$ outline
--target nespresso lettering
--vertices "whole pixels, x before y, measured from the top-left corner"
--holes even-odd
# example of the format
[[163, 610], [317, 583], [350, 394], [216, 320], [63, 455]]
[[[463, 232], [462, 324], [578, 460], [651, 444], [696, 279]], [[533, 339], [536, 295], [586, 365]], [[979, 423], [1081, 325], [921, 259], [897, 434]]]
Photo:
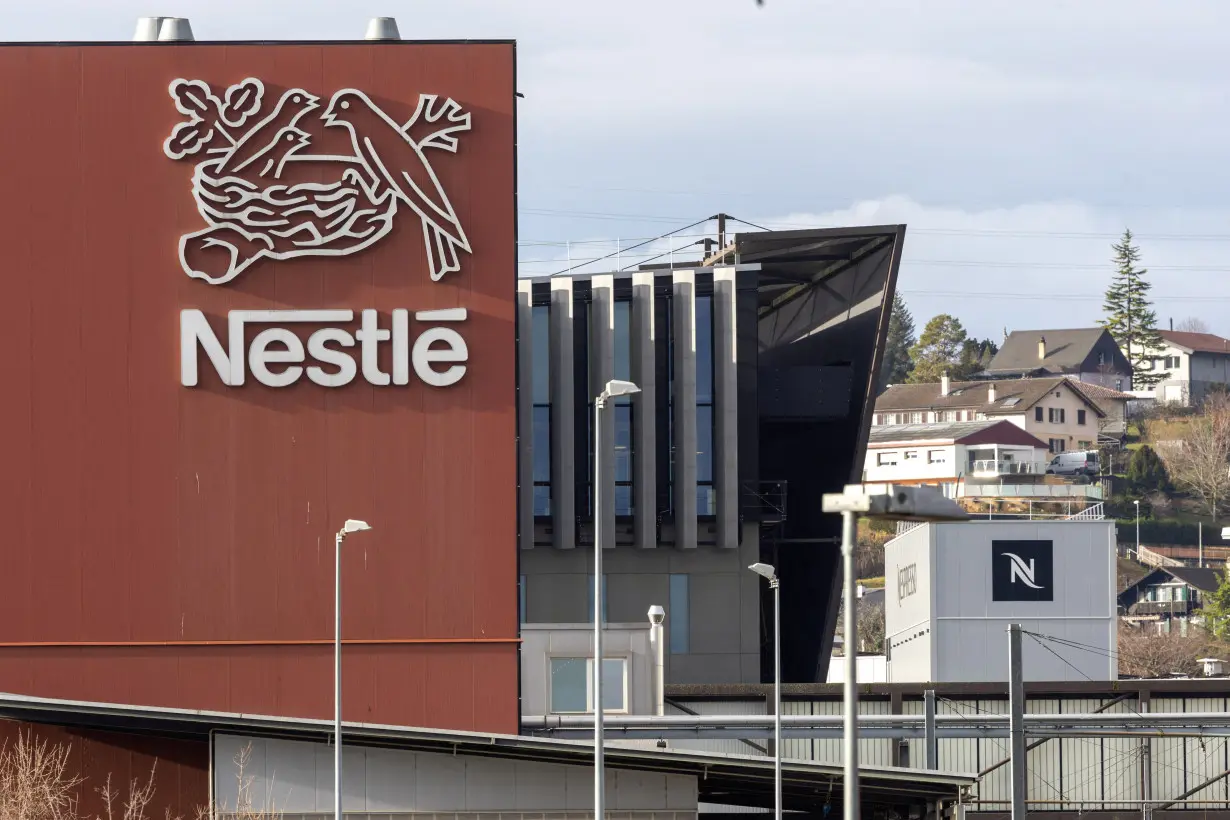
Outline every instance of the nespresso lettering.
[[[271, 388], [294, 385], [305, 374], [310, 381], [325, 387], [342, 387], [353, 381], [360, 372], [367, 382], [376, 386], [409, 385], [411, 369], [421, 382], [434, 387], [446, 387], [457, 383], [467, 371], [468, 349], [465, 340], [452, 324], [466, 321], [465, 308], [415, 312], [415, 325], [426, 325], [412, 341], [409, 310], [392, 310], [390, 328], [381, 328], [376, 310], [362, 310], [359, 327], [353, 332], [338, 326], [354, 322], [352, 310], [311, 310], [229, 311], [225, 349], [201, 310], [181, 310], [181, 384], [189, 387], [198, 385], [198, 351], [203, 352], [224, 385], [242, 386], [248, 370], [256, 381]], [[283, 326], [289, 324], [328, 325], [312, 332], [304, 345], [300, 336]], [[391, 344], [391, 372], [381, 371], [378, 351], [383, 343]], [[271, 325], [257, 333], [246, 346], [246, 325]], [[347, 350], [359, 346], [358, 360]]]

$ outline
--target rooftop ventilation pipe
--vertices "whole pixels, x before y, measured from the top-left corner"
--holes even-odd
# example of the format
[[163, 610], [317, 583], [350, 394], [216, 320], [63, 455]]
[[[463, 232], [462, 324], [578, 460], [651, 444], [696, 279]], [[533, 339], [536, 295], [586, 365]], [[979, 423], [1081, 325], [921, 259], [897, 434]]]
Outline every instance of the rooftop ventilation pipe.
[[163, 21], [168, 18], [160, 17], [139, 17], [136, 26], [132, 41], [154, 41], [158, 40], [160, 29]]
[[1038, 342], [1038, 357], [1039, 361], [1044, 361], [1047, 354], [1046, 341], [1044, 336], [1040, 336]]
[[395, 17], [374, 17], [369, 21], [365, 36], [365, 40], [378, 40], [395, 41], [401, 39]]
[[195, 40], [188, 18], [169, 17], [162, 19], [157, 40], [163, 42], [189, 42]]
[[988, 386], [988, 396], [987, 400], [989, 404], [994, 404], [997, 398], [996, 393], [996, 388], [993, 382]]
[[950, 387], [949, 376], [947, 372], [943, 372], [941, 379], [941, 385], [940, 390], [942, 398], [948, 396]]

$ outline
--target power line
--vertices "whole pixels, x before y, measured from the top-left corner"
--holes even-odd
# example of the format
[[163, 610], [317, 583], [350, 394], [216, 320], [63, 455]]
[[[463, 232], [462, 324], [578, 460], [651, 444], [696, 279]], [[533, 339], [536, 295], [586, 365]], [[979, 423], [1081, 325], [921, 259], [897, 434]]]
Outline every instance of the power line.
[[610, 258], [635, 249], [659, 240], [671, 237], [680, 231], [687, 230], [709, 221], [714, 217], [708, 217], [684, 226], [678, 229], [647, 240], [631, 246], [627, 248], [618, 248], [613, 252], [577, 265], [573, 265], [565, 269], [556, 272], [551, 275], [557, 275], [569, 272], [579, 267], [583, 267], [594, 262]]

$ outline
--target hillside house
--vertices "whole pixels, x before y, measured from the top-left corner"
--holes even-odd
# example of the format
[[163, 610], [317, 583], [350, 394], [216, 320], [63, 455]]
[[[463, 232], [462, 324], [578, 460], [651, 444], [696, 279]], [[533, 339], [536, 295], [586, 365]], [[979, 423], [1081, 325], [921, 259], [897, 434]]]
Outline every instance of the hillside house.
[[958, 496], [955, 488], [948, 487], [967, 477], [987, 478], [1016, 475], [1043, 475], [1049, 458], [1047, 444], [1006, 419], [988, 419], [977, 421], [873, 426], [870, 432], [863, 475], [864, 483], [928, 484], [938, 486], [950, 497]]
[[[994, 420], [1009, 421], [1042, 442], [1051, 453], [1095, 448], [1111, 419], [1098, 402], [1112, 402], [1108, 394], [1095, 400], [1076, 383], [1064, 377], [1032, 379], [951, 382], [945, 377], [940, 383], [891, 385], [877, 400], [873, 417], [872, 436], [881, 426], [937, 424]], [[1116, 411], [1122, 419], [1122, 409]], [[1123, 396], [1124, 405], [1129, 397]]]
[[981, 379], [1016, 379], [1067, 376], [1076, 381], [1097, 384], [1119, 391], [1130, 391], [1132, 366], [1106, 328], [1075, 329], [1013, 331], [1008, 335], [985, 371], [976, 375]]
[[1157, 568], [1119, 593], [1118, 598], [1121, 614], [1134, 621], [1155, 623], [1159, 632], [1169, 632], [1173, 629], [1185, 630], [1187, 623], [1197, 619], [1205, 596], [1216, 591], [1220, 584], [1219, 571], [1211, 568], [1181, 567], [1167, 567]]
[[1230, 340], [1212, 334], [1176, 331], [1158, 331], [1164, 342], [1163, 348], [1150, 351], [1150, 359], [1145, 362], [1145, 368], [1167, 373], [1168, 377], [1149, 391], [1154, 401], [1185, 406], [1198, 406], [1211, 389], [1230, 389]]

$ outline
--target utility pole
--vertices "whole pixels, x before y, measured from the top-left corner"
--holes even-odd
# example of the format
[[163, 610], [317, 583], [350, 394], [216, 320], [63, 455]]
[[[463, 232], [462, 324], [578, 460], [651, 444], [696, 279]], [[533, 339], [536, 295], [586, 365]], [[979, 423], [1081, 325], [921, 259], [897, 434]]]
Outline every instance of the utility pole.
[[1026, 747], [1024, 727], [1024, 703], [1021, 631], [1021, 625], [1013, 623], [1009, 625], [1009, 672], [1010, 721], [1011, 797], [1011, 820], [1026, 820]]

